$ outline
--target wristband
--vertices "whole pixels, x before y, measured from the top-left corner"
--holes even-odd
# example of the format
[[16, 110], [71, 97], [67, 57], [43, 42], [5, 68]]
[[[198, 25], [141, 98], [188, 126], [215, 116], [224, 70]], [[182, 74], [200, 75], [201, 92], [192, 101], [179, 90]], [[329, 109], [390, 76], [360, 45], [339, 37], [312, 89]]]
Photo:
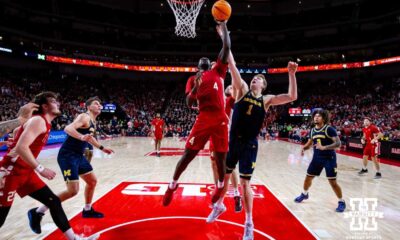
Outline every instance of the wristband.
[[39, 172], [39, 173], [43, 172], [45, 168], [40, 164], [35, 168], [35, 171]]
[[102, 145], [98, 148], [101, 150], [105, 149], [104, 148], [104, 146]]

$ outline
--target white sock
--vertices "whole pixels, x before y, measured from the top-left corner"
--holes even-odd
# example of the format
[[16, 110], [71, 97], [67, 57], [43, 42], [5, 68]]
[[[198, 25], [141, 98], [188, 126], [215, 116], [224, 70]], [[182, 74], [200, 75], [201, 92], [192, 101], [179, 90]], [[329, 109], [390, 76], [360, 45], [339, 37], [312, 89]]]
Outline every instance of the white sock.
[[41, 213], [44, 214], [48, 209], [48, 207], [44, 205], [43, 205], [39, 207], [38, 207], [36, 211], [37, 213]]
[[175, 189], [177, 184], [177, 181], [176, 180], [172, 180], [174, 181], [170, 182], [169, 187], [171, 189]]
[[65, 233], [64, 231], [64, 236], [69, 240], [75, 240], [75, 234], [72, 229], [73, 228], [69, 228]]
[[240, 194], [238, 188], [236, 188], [238, 187], [234, 188], [234, 196], [240, 196]]
[[338, 201], [340, 202], [344, 202], [344, 199], [340, 198], [339, 199]]
[[84, 209], [86, 211], [87, 211], [91, 210], [92, 206], [92, 205], [90, 202], [89, 204], [85, 204]]
[[222, 196], [216, 203], [216, 204], [218, 207], [222, 207], [224, 204], [223, 203], [224, 199]]
[[252, 213], [250, 213], [246, 212], [246, 224], [253, 224]]
[[306, 195], [308, 194], [308, 191], [304, 190], [303, 189], [303, 194]]
[[217, 185], [218, 188], [223, 188], [224, 187], [224, 183], [222, 180], [222, 182], [218, 180]]

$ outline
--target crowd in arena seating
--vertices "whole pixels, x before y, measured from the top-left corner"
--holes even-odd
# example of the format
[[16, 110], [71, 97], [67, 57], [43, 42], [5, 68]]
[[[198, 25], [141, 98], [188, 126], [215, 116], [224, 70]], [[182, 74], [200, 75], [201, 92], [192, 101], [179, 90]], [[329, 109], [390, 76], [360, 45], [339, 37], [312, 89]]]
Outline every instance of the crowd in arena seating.
[[[162, 118], [166, 121], [165, 136], [187, 136], [196, 118], [197, 110], [188, 108], [185, 102], [184, 83], [170, 84], [163, 82], [116, 80], [80, 78], [76, 76], [49, 74], [34, 78], [12, 72], [8, 74], [4, 71], [0, 76], [1, 85], [0, 112], [0, 120], [5, 121], [15, 117], [19, 107], [33, 98], [34, 94], [38, 93], [44, 89], [56, 92], [61, 96], [60, 98], [62, 115], [53, 123], [53, 129], [61, 130], [80, 113], [85, 111], [84, 102], [89, 96], [97, 96], [105, 102], [117, 104], [117, 112], [99, 115], [98, 126], [104, 135], [151, 136], [151, 121], [157, 113], [161, 113]], [[295, 105], [304, 108], [311, 108], [322, 107], [331, 111], [331, 124], [336, 127], [344, 142], [348, 136], [361, 136], [363, 116], [371, 117], [385, 135], [385, 139], [400, 140], [400, 99], [399, 78], [385, 81], [377, 82], [365, 80], [346, 81], [342, 80], [316, 83], [306, 85], [299, 83], [299, 99]], [[260, 133], [262, 135], [274, 136], [278, 132], [297, 141], [303, 141], [307, 136], [307, 131], [310, 127], [310, 118], [295, 122], [287, 114], [287, 109], [293, 105], [286, 105], [270, 108]], [[317, 89], [330, 89], [319, 93]]]

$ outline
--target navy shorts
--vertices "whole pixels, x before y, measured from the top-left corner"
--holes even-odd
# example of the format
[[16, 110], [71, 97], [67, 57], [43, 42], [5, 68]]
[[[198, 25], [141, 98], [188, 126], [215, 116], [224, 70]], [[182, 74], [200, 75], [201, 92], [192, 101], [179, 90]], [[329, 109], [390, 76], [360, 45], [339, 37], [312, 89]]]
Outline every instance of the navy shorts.
[[92, 146], [89, 142], [88, 144], [87, 142], [86, 149], [90, 149], [88, 150], [93, 151], [93, 144]]
[[79, 180], [79, 175], [83, 175], [89, 173], [93, 171], [93, 169], [91, 165], [88, 161], [83, 155], [82, 153], [79, 153], [68, 150], [61, 148], [58, 154], [57, 160], [59, 165], [65, 181], [74, 181]]
[[247, 140], [242, 139], [235, 137], [231, 137], [229, 144], [229, 149], [226, 162], [226, 173], [232, 173], [236, 166], [239, 161], [239, 169], [240, 177], [246, 179], [250, 180], [254, 171], [256, 163], [256, 159], [258, 150], [258, 143], [257, 139]]
[[325, 168], [326, 176], [328, 179], [336, 179], [337, 175], [337, 164], [336, 155], [332, 155], [328, 156], [314, 156], [307, 170], [307, 175], [312, 176], [319, 176], [324, 168]]

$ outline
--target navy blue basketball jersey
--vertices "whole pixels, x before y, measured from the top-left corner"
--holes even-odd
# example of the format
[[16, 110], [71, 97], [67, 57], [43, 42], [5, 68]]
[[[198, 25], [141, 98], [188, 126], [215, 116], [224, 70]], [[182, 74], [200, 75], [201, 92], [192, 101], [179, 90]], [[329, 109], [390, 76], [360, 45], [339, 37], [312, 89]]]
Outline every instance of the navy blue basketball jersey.
[[[311, 138], [313, 142], [313, 146], [319, 142], [322, 146], [326, 146], [334, 143], [333, 142], [332, 138], [337, 137], [337, 133], [336, 131], [332, 126], [328, 125], [324, 125], [322, 128], [318, 129], [315, 127], [311, 129], [310, 136], [310, 140]], [[315, 157], [322, 156], [330, 156], [335, 155], [335, 150], [324, 150], [322, 151], [315, 148], [315, 145], [314, 148], [314, 155]]]
[[[85, 149], [87, 146], [87, 142], [79, 140], [73, 137], [68, 135], [64, 143], [62, 144], [61, 149], [71, 150], [72, 151], [76, 152], [83, 153]], [[90, 134], [93, 136], [95, 136], [96, 132], [96, 128], [94, 123], [90, 119], [90, 124], [89, 128], [80, 128], [76, 130], [83, 135]]]
[[256, 98], [252, 94], [250, 90], [243, 98], [234, 105], [234, 109], [232, 117], [232, 121], [230, 135], [232, 137], [237, 137], [245, 139], [252, 139], [256, 138], [259, 133], [265, 118], [266, 110], [265, 112], [263, 97]]

